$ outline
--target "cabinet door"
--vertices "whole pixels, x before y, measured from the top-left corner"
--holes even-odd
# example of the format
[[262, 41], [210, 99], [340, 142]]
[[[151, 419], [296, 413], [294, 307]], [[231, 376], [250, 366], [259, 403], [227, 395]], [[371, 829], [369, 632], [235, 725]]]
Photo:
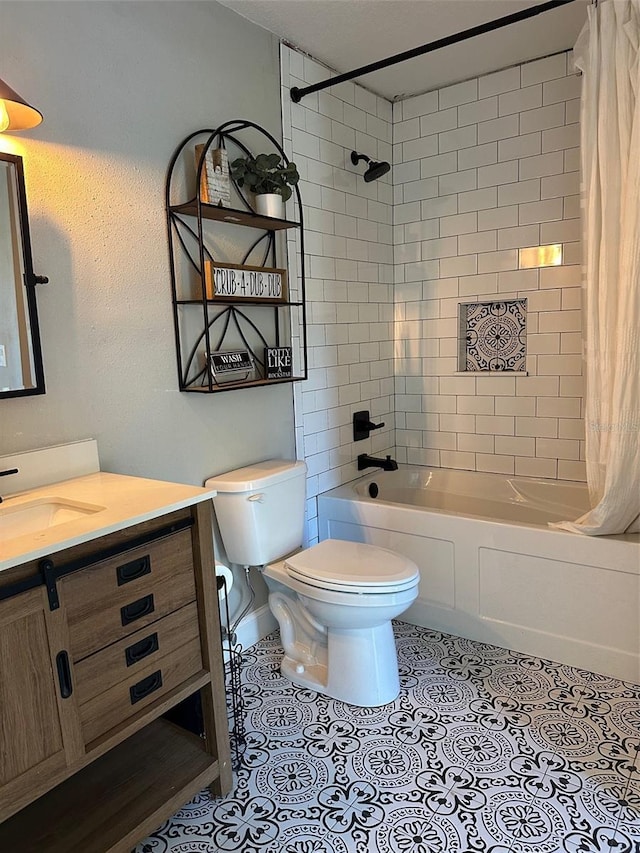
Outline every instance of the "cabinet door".
[[37, 796], [66, 770], [68, 756], [65, 747], [65, 710], [62, 704], [56, 662], [57, 649], [50, 642], [47, 620], [49, 616], [43, 586], [0, 601], [0, 822]]

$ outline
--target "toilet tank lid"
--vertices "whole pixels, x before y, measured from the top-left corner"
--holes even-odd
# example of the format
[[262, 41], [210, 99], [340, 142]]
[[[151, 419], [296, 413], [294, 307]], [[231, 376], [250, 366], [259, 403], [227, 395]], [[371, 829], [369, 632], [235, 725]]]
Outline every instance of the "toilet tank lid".
[[215, 489], [220, 493], [239, 493], [247, 491], [256, 491], [306, 474], [306, 465], [304, 461], [284, 460], [267, 460], [211, 477], [205, 481], [205, 487]]

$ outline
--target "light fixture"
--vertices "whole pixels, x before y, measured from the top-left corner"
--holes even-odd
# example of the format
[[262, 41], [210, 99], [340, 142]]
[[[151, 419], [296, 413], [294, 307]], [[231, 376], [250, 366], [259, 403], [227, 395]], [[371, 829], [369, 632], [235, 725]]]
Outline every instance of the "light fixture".
[[18, 131], [32, 128], [40, 124], [43, 119], [42, 114], [23, 99], [0, 78], [0, 132], [9, 131]]

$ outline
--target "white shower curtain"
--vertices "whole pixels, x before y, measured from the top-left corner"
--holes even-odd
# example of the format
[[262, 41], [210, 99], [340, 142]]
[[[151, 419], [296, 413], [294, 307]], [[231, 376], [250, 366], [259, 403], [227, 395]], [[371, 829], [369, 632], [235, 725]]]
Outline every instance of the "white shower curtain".
[[576, 66], [582, 71], [581, 142], [586, 289], [586, 451], [587, 475], [592, 509], [574, 522], [562, 522], [558, 527], [591, 535], [628, 533], [640, 530], [640, 57], [640, 0], [607, 0], [588, 7], [588, 18], [574, 49]]

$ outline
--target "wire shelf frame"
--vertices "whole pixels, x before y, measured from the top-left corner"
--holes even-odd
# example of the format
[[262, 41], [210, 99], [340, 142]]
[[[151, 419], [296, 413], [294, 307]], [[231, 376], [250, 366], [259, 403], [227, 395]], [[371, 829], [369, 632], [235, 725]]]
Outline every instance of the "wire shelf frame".
[[[248, 120], [234, 119], [214, 128], [194, 131], [179, 144], [169, 164], [165, 189], [171, 283], [179, 389], [204, 393], [305, 380], [308, 376], [306, 327], [304, 234], [302, 201], [299, 186], [293, 186], [294, 219], [277, 219], [258, 214], [244, 189], [230, 178], [238, 206], [232, 208], [213, 205], [202, 200], [201, 187], [207, 153], [213, 148], [236, 151], [242, 156], [254, 156], [243, 134], [250, 135], [254, 146], [263, 143], [280, 156], [286, 166], [290, 163], [281, 145], [267, 130]], [[226, 299], [208, 294], [205, 282], [205, 264], [217, 262], [207, 225], [210, 221], [250, 228], [241, 255], [241, 266], [251, 261], [255, 268], [276, 268], [278, 256], [294, 259], [285, 265], [289, 271], [289, 298], [276, 301]], [[252, 375], [241, 380], [218, 383], [211, 366], [211, 355], [233, 346], [245, 348], [250, 354], [254, 368]], [[297, 364], [294, 376], [275, 379], [266, 377], [264, 349], [290, 345]], [[172, 196], [189, 173], [188, 162], [193, 155], [196, 142], [202, 141], [204, 146], [195, 170], [195, 193], [185, 202], [172, 204]], [[191, 275], [191, 290], [185, 295], [183, 277], [188, 280]], [[197, 331], [193, 330], [198, 305], [201, 313]]]
[[228, 590], [226, 580], [223, 576], [217, 576], [217, 591], [224, 590], [221, 626], [222, 644], [225, 676], [226, 704], [229, 728], [232, 767], [236, 772], [242, 767], [243, 757], [247, 747], [246, 730], [245, 726], [246, 712], [242, 695], [241, 670], [243, 659], [243, 649], [241, 644], [237, 643], [230, 616], [228, 600]]

